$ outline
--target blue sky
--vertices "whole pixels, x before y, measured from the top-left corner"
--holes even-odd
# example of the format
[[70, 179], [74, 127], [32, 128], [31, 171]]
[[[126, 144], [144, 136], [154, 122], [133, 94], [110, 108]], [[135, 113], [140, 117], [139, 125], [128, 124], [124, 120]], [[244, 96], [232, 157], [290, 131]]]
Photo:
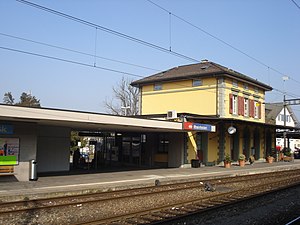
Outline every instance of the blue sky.
[[[266, 102], [278, 102], [283, 100], [283, 92], [287, 91], [287, 98], [300, 98], [300, 92], [300, 46], [299, 42], [300, 32], [300, 9], [290, 0], [209, 0], [151, 0], [168, 11], [165, 11], [146, 0], [63, 0], [32, 0], [32, 2], [125, 34], [162, 47], [198, 60], [207, 59], [252, 77], [273, 87], [274, 91], [267, 93]], [[128, 77], [133, 80], [181, 65], [195, 63], [185, 59], [145, 46], [100, 30], [44, 11], [13, 0], [1, 0], [0, 5], [0, 93], [1, 101], [5, 92], [11, 92], [17, 101], [22, 92], [30, 92], [40, 100], [43, 107], [99, 112], [105, 112], [103, 101], [112, 97], [112, 86], [119, 82], [124, 74], [99, 69], [103, 67], [137, 75]], [[21, 53], [2, 48], [9, 48], [81, 63], [91, 66], [85, 66]], [[34, 41], [72, 50], [68, 51], [31, 42]], [[114, 62], [106, 59], [116, 60], [137, 65], [140, 67]], [[296, 106], [294, 110], [300, 120], [300, 107]], [[182, 18], [200, 29], [193, 27], [177, 18]], [[291, 78], [283, 83], [283, 73]], [[79, 54], [71, 51], [78, 51], [86, 54]], [[300, 0], [294, 1], [300, 5]], [[24, 41], [19, 38], [30, 40]], [[146, 69], [141, 66], [152, 68]]]

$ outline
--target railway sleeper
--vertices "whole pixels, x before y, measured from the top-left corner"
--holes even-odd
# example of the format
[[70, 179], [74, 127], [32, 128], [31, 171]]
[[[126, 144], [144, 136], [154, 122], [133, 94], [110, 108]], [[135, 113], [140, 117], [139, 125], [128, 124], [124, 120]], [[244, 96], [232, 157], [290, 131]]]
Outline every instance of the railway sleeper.
[[146, 214], [148, 215], [141, 215], [137, 218], [139, 218], [146, 221], [151, 222], [160, 220], [164, 219], [162, 217], [151, 214]]
[[165, 213], [164, 211], [162, 211], [153, 213], [155, 215], [164, 219], [167, 219], [173, 217], [173, 215]]
[[181, 209], [176, 208], [176, 211], [171, 209], [168, 210], [167, 213], [172, 215], [177, 216], [185, 214], [185, 212], [181, 211], [179, 210]]
[[154, 221], [152, 220], [146, 220], [142, 218], [129, 218], [131, 219], [126, 219], [125, 222], [132, 225], [133, 224], [144, 224]]

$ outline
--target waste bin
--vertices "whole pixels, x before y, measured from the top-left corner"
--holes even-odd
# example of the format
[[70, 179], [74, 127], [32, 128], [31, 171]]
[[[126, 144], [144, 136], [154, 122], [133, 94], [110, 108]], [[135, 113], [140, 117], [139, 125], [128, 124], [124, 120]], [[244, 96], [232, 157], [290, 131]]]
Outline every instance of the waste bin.
[[29, 180], [32, 181], [36, 181], [38, 180], [37, 173], [37, 164], [36, 160], [30, 160], [29, 163]]
[[192, 159], [191, 162], [191, 167], [194, 168], [199, 168], [200, 166], [200, 160], [198, 159]]

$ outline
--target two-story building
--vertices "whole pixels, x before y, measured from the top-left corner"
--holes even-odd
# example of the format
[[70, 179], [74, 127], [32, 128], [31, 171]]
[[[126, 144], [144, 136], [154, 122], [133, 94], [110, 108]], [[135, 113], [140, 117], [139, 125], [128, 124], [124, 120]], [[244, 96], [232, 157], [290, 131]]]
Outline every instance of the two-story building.
[[190, 163], [192, 159], [199, 159], [208, 165], [218, 163], [223, 161], [225, 154], [230, 154], [233, 160], [238, 160], [239, 154], [243, 153], [248, 157], [252, 154], [250, 149], [254, 149], [255, 159], [261, 159], [265, 157], [266, 153], [275, 147], [275, 128], [265, 126], [265, 92], [273, 90], [271, 87], [250, 77], [210, 61], [204, 60], [200, 63], [181, 66], [173, 68], [133, 82], [130, 84], [140, 89], [140, 114], [144, 116], [153, 118], [155, 117], [166, 118], [167, 113], [173, 112], [174, 116], [168, 117], [188, 122], [211, 124], [216, 125], [216, 132], [202, 132], [192, 131], [187, 133], [184, 152], [185, 159], [185, 163]]

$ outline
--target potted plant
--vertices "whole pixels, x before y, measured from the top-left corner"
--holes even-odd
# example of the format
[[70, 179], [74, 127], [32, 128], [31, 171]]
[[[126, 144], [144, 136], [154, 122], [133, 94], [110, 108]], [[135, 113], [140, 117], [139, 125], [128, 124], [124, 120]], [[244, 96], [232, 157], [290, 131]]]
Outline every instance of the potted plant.
[[239, 157], [239, 165], [242, 167], [246, 166], [245, 165], [245, 158], [246, 158], [244, 154], [240, 154]]
[[226, 168], [230, 168], [231, 166], [231, 160], [232, 162], [231, 157], [229, 154], [226, 154], [224, 160], [224, 167]]
[[274, 159], [275, 158], [269, 155], [266, 159], [267, 162], [269, 163], [273, 163]]

